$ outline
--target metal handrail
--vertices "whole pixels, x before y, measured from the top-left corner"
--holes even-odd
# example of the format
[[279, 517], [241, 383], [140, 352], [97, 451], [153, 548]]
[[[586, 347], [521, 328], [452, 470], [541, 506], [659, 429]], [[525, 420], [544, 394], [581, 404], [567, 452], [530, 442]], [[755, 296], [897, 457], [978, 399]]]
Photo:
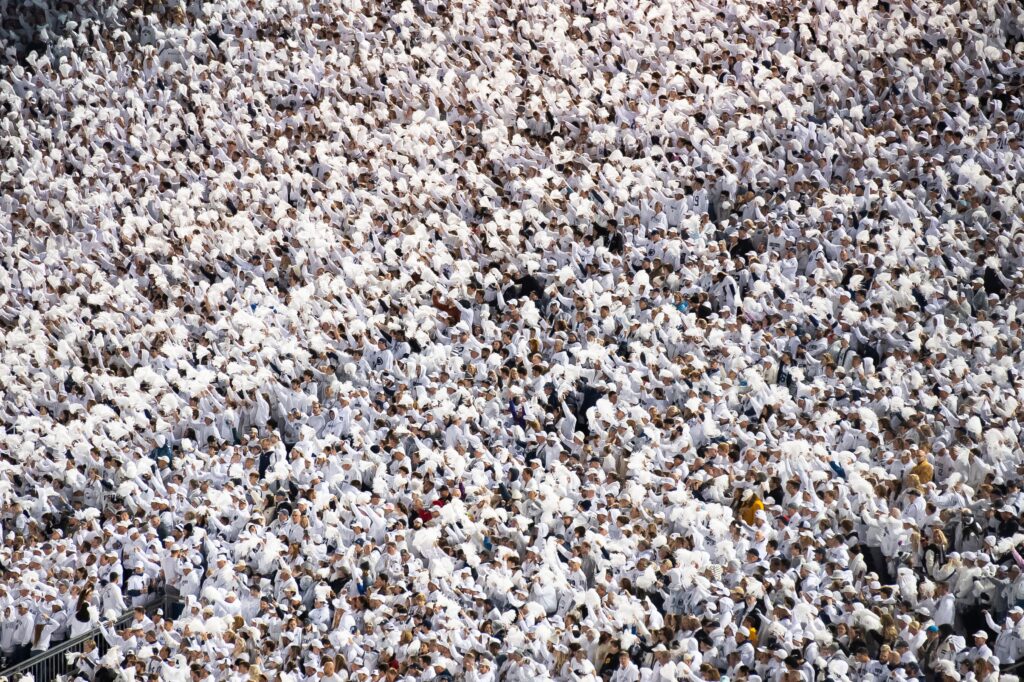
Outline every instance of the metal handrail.
[[1019, 660], [1000, 669], [1000, 674], [1005, 674], [1024, 668], [1024, 659]]
[[[67, 653], [81, 653], [86, 642], [95, 640], [99, 656], [103, 655], [111, 648], [103, 635], [101, 626], [96, 626], [88, 632], [60, 643], [43, 652], [29, 658], [0, 672], [0, 680], [17, 680], [30, 673], [36, 682], [51, 682], [72, 671], [75, 667], [67, 661]], [[164, 591], [144, 606], [148, 615], [163, 607], [165, 614], [170, 613], [170, 607], [179, 600], [175, 597]], [[130, 621], [134, 614], [134, 607], [123, 613], [110, 624], [116, 630]]]

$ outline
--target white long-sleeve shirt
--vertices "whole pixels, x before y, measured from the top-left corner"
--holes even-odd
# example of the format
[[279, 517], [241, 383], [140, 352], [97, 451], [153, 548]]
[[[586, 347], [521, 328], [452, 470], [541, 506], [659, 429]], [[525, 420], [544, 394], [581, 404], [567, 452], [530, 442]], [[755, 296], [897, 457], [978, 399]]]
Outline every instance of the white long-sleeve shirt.
[[955, 617], [955, 598], [953, 594], [947, 593], [937, 602], [932, 618], [936, 625], [952, 624]]
[[638, 682], [639, 678], [639, 668], [631, 661], [624, 667], [617, 667], [610, 677], [611, 682]]
[[34, 635], [35, 617], [30, 611], [23, 614], [19, 613], [15, 618], [17, 625], [13, 637], [15, 646], [23, 646], [31, 644]]
[[990, 613], [986, 611], [985, 617], [988, 628], [997, 633], [993, 646], [993, 652], [1003, 665], [1013, 663], [1024, 655], [1024, 639], [1021, 631], [1024, 627], [1024, 621], [1015, 624], [1011, 618], [1007, 618], [1002, 626], [998, 626], [992, 618]]
[[100, 609], [102, 613], [106, 613], [110, 611], [120, 614], [127, 610], [127, 605], [124, 600], [120, 587], [114, 583], [108, 583], [101, 588], [99, 593], [100, 599]]
[[48, 616], [41, 616], [42, 624], [38, 637], [34, 639], [31, 649], [34, 651], [47, 651], [51, 646], [51, 640], [55, 632], [61, 628], [62, 624], [54, 615]]
[[15, 638], [19, 625], [17, 618], [10, 617], [3, 620], [0, 624], [0, 650], [7, 654], [11, 653], [14, 649], [16, 645]]

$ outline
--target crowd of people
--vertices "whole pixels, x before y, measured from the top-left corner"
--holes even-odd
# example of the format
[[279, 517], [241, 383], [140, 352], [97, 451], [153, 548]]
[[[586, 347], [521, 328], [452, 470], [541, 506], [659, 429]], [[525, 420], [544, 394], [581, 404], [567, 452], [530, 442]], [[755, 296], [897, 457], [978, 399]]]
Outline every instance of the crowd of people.
[[[70, 658], [74, 680], [350, 682], [1005, 681], [1024, 657], [1024, 437], [1024, 108], [1024, 8], [1010, 0], [675, 0], [247, 0], [63, 3], [36, 1], [3, 18], [35, 41], [8, 47], [0, 87], [0, 470], [0, 648], [8, 666], [98, 627], [109, 652], [91, 643]], [[168, 614], [145, 606], [164, 593], [180, 600]]]

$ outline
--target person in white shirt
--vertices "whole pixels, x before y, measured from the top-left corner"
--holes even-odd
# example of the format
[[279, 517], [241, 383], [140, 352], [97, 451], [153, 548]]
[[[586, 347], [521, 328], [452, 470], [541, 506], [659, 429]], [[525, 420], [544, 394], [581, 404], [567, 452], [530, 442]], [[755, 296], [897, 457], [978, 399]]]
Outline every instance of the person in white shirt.
[[1024, 608], [1016, 606], [1009, 610], [1007, 617], [1001, 626], [997, 625], [989, 611], [985, 611], [985, 620], [988, 627], [997, 634], [992, 648], [994, 654], [1003, 665], [1009, 665], [1024, 657]]
[[120, 576], [117, 572], [112, 572], [105, 583], [101, 587], [98, 592], [99, 600], [99, 608], [102, 614], [114, 613], [117, 617], [129, 609], [123, 598], [120, 586]]
[[62, 611], [62, 605], [58, 603], [53, 603], [50, 613], [41, 613], [35, 625], [31, 647], [30, 656], [34, 656], [50, 649], [52, 641], [53, 635], [63, 627], [63, 619], [65, 615]]
[[623, 651], [618, 654], [618, 665], [612, 673], [610, 678], [611, 682], [638, 682], [640, 677], [640, 670], [632, 660], [627, 652]]
[[932, 614], [932, 619], [936, 625], [948, 625], [953, 623], [956, 616], [956, 606], [955, 597], [950, 591], [948, 583], [938, 583], [936, 587], [936, 604], [934, 612]]
[[31, 611], [28, 603], [23, 601], [17, 604], [14, 619], [16, 626], [12, 637], [14, 650], [9, 661], [14, 664], [22, 661], [29, 657], [35, 634], [36, 617]]
[[19, 623], [15, 616], [18, 610], [16, 607], [9, 605], [4, 607], [2, 620], [0, 620], [0, 651], [5, 661], [12, 661], [17, 648], [15, 641], [15, 637], [19, 627]]
[[965, 648], [957, 654], [957, 661], [966, 660], [971, 663], [980, 660], [986, 660], [993, 655], [991, 649], [988, 645], [988, 633], [982, 630], [974, 633], [972, 638], [973, 642], [973, 647]]
[[496, 678], [496, 672], [493, 668], [492, 662], [487, 657], [482, 657], [471, 662], [467, 662], [467, 668], [464, 679], [468, 682], [493, 682]]
[[201, 577], [199, 573], [188, 559], [182, 561], [180, 568], [181, 572], [181, 577], [177, 585], [179, 595], [182, 597], [198, 597], [200, 591]]
[[144, 566], [136, 564], [132, 574], [127, 578], [125, 595], [129, 597], [133, 607], [142, 605], [146, 603], [149, 597], [149, 586], [150, 582], [144, 571]]

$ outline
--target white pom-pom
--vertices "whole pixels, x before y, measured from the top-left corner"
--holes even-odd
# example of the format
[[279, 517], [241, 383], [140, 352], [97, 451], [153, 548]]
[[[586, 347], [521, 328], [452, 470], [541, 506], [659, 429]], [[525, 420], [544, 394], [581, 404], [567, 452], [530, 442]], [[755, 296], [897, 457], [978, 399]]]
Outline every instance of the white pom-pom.
[[657, 582], [657, 577], [654, 566], [653, 564], [642, 573], [636, 578], [636, 584], [639, 589], [646, 591], [651, 589]]
[[119, 668], [121, 660], [121, 651], [120, 647], [114, 646], [100, 659], [100, 665], [106, 667], [113, 669]]
[[425, 553], [438, 543], [441, 531], [437, 526], [432, 528], [425, 528], [416, 532], [413, 537], [412, 541], [413, 547], [421, 553]]
[[201, 595], [204, 600], [210, 602], [215, 602], [222, 601], [224, 597], [224, 591], [221, 589], [214, 586], [207, 586], [202, 591]]
[[205, 624], [207, 633], [211, 635], [222, 635], [229, 630], [230, 624], [230, 620], [226, 618], [208, 618]]
[[980, 436], [982, 432], [982, 427], [980, 419], [978, 416], [973, 416], [968, 419], [965, 427], [968, 432], [975, 436]]

